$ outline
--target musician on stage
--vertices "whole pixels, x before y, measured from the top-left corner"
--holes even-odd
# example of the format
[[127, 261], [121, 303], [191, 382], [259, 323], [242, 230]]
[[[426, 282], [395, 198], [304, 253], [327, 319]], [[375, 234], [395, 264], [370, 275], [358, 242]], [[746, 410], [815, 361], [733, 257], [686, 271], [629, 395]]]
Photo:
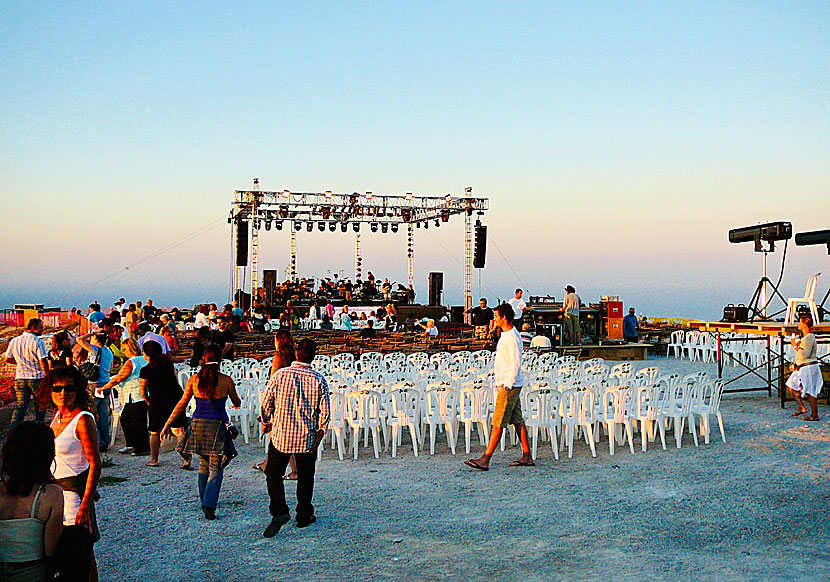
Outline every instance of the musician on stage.
[[807, 413], [802, 396], [806, 394], [811, 408], [810, 415], [801, 417], [806, 421], [819, 421], [817, 397], [823, 385], [823, 378], [817, 356], [817, 346], [815, 337], [812, 332], [813, 328], [812, 316], [802, 316], [799, 321], [799, 329], [802, 335], [801, 339], [793, 337], [791, 343], [796, 352], [796, 358], [793, 371], [787, 383], [797, 403], [797, 411], [790, 416], [796, 417]]

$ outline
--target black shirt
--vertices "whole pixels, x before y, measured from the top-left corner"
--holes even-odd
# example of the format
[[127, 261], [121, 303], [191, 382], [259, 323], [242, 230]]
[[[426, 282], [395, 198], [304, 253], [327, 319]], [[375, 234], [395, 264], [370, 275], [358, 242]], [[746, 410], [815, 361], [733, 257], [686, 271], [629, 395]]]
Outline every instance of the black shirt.
[[360, 330], [360, 334], [359, 332], [360, 337], [370, 337], [368, 338], [376, 337], [376, 329], [367, 327]]
[[493, 311], [491, 308], [487, 307], [476, 306], [470, 311], [473, 316], [473, 321], [475, 326], [489, 326], [490, 322], [494, 319]]
[[[234, 345], [235, 341], [233, 333], [226, 329], [225, 331], [214, 331], [213, 336], [213, 343], [217, 344], [224, 350], [225, 345], [229, 343]], [[235, 346], [234, 348], [233, 346], [227, 354], [223, 355], [223, 359], [232, 360], [234, 359]]]

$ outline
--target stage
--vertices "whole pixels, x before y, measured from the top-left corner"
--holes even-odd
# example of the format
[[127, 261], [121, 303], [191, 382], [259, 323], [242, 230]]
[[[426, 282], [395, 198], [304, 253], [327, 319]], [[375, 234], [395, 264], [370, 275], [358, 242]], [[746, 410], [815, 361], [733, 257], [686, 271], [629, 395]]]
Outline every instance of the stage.
[[640, 343], [624, 343], [620, 344], [591, 344], [568, 346], [555, 346], [551, 349], [561, 356], [571, 355], [575, 356], [578, 360], [585, 360], [593, 358], [600, 358], [610, 361], [642, 361], [647, 359], [647, 354], [650, 344]]

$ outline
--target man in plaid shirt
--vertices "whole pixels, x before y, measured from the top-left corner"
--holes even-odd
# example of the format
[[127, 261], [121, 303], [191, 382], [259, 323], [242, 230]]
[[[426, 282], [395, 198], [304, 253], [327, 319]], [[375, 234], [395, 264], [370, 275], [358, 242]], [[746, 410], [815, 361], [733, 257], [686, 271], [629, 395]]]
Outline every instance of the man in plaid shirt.
[[279, 370], [272, 375], [262, 399], [260, 415], [264, 430], [269, 432], [270, 441], [265, 470], [272, 518], [264, 533], [264, 537], [273, 537], [290, 518], [283, 485], [283, 477], [290, 455], [294, 455], [297, 467], [297, 500], [296, 519], [297, 527], [306, 527], [316, 521], [312, 500], [317, 449], [324, 436], [330, 422], [330, 400], [328, 386], [322, 375], [312, 369], [311, 364], [316, 353], [316, 343], [310, 339], [304, 339], [297, 343], [296, 352], [297, 360], [287, 367]]

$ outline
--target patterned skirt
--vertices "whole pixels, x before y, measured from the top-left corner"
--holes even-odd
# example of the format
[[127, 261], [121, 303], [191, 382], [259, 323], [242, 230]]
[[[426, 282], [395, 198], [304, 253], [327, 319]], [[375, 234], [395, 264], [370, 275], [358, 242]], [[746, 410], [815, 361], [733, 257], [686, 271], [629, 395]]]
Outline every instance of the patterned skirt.
[[190, 453], [204, 456], [221, 455], [227, 458], [227, 462], [223, 462], [223, 466], [237, 455], [232, 439], [227, 436], [225, 421], [215, 419], [193, 418], [189, 428], [176, 450], [184, 454]]

